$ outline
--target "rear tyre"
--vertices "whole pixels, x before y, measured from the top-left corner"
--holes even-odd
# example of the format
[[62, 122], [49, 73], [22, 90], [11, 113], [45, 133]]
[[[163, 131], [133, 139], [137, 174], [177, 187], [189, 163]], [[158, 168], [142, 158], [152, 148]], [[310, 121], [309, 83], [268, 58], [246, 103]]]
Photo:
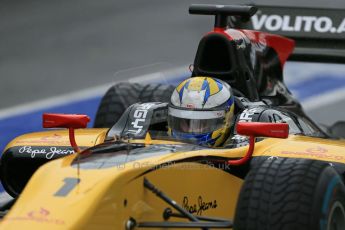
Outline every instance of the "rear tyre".
[[336, 230], [345, 229], [345, 187], [341, 177], [338, 174], [330, 165], [324, 162], [302, 159], [287, 159], [279, 158], [277, 159], [268, 159], [257, 165], [250, 171], [246, 178], [239, 197], [234, 223], [234, 230], [260, 230], [264, 229], [271, 230], [307, 230], [311, 229], [320, 230]]
[[175, 87], [170, 85], [154, 84], [143, 84], [123, 82], [114, 85], [108, 90], [101, 100], [99, 107], [97, 111], [95, 120], [94, 124], [94, 128], [109, 128], [113, 126], [121, 116], [128, 107], [133, 104], [139, 102], [170, 102], [170, 97]]

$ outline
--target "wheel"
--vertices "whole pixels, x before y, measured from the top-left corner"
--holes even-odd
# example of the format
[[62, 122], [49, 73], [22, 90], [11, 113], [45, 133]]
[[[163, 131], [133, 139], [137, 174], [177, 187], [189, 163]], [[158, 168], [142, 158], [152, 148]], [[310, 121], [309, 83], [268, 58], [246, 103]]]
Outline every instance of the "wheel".
[[96, 114], [94, 125], [95, 128], [110, 128], [120, 117], [127, 108], [129, 106], [134, 103], [138, 102], [138, 96], [143, 87], [142, 85], [135, 83], [122, 82], [112, 86], [105, 94], [101, 100], [99, 107]]
[[280, 158], [276, 159], [268, 159], [256, 165], [249, 173], [246, 178], [239, 197], [235, 215], [234, 226], [234, 230], [261, 230], [265, 229], [270, 230], [336, 230], [345, 229], [345, 187], [341, 177], [328, 163], [318, 161], [303, 159], [289, 159]]
[[112, 127], [121, 116], [128, 107], [133, 104], [139, 102], [151, 102], [155, 101], [164, 102], [168, 102], [173, 91], [175, 87], [170, 85], [154, 84], [143, 84], [123, 82], [114, 85], [108, 90], [101, 100], [99, 107], [97, 111], [95, 120], [94, 124], [94, 128], [108, 128]]
[[175, 86], [170, 85], [154, 84], [148, 84], [144, 86], [139, 96], [140, 101], [143, 102], [170, 102], [170, 99], [174, 89], [175, 89]]

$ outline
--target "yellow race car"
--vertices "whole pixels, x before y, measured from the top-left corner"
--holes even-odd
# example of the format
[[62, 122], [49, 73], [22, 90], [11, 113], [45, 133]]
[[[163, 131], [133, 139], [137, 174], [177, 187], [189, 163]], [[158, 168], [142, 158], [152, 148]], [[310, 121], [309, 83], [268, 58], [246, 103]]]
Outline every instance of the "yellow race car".
[[[65, 128], [69, 130], [55, 129], [51, 131], [27, 134], [16, 138], [7, 145], [1, 158], [0, 176], [5, 189], [14, 198], [0, 208], [2, 219], [0, 223], [0, 229], [178, 229], [295, 229], [330, 229], [334, 230], [345, 229], [345, 142], [331, 136], [316, 125], [304, 114], [299, 105], [291, 96], [277, 72], [254, 82], [255, 72], [247, 72], [247, 66], [228, 81], [235, 89], [237, 111], [235, 124], [228, 142], [222, 148], [212, 148], [169, 136], [167, 128], [167, 103], [161, 102], [136, 103], [130, 106], [111, 128], [85, 128], [89, 118], [85, 115], [43, 114], [43, 124], [44, 128]], [[207, 51], [211, 58], [214, 53], [209, 48], [213, 46], [220, 50], [229, 50], [242, 58], [248, 58], [238, 65], [243, 66], [248, 62], [258, 60], [249, 57], [247, 51], [262, 54], [268, 49], [269, 62], [259, 66], [266, 75], [268, 66], [280, 69], [292, 51], [293, 43], [290, 39], [258, 32], [226, 29], [226, 20], [229, 15], [247, 17], [255, 14], [256, 8], [245, 6], [225, 6], [195, 5], [190, 8], [191, 13], [216, 14], [216, 22], [214, 30], [202, 39], [194, 66], [194, 75], [211, 75], [218, 68], [217, 74], [224, 79], [234, 74], [233, 69], [226, 69], [226, 65], [210, 60], [205, 64], [202, 53]]]
[[[217, 228], [226, 229], [265, 229], [268, 225], [272, 229], [320, 229], [324, 227], [337, 226], [329, 229], [342, 229], [345, 218], [345, 188], [343, 180], [345, 157], [343, 153], [345, 146], [344, 142], [314, 137], [310, 137], [293, 132], [287, 123], [245, 122], [237, 122], [237, 134], [249, 136], [249, 146], [232, 145], [222, 148], [209, 148], [171, 138], [162, 130], [150, 132], [151, 128], [162, 122], [159, 118], [167, 103], [147, 103], [132, 105], [112, 129], [77, 129], [74, 137], [74, 128], [86, 127], [87, 116], [77, 115], [45, 114], [43, 118], [45, 127], [67, 127], [70, 131], [57, 130], [25, 135], [14, 139], [8, 146], [2, 160], [2, 180], [7, 191], [20, 196], [7, 206], [9, 210], [0, 224], [2, 229], [23, 229], [29, 227], [33, 229], [137, 229], [145, 228], [156, 229], [192, 228], [207, 229]], [[142, 130], [143, 137], [131, 138], [121, 134], [127, 133], [135, 119], [129, 115], [148, 107], [151, 108], [146, 130]], [[15, 174], [18, 168], [34, 169], [34, 165], [25, 165], [30, 157], [34, 163], [51, 158], [55, 154], [69, 154], [65, 149], [69, 141], [78, 153], [54, 160], [40, 167], [21, 191], [29, 175]], [[80, 152], [77, 144], [83, 147], [93, 146]], [[256, 141], [256, 137], [267, 137]], [[21, 161], [20, 156], [27, 160]]]

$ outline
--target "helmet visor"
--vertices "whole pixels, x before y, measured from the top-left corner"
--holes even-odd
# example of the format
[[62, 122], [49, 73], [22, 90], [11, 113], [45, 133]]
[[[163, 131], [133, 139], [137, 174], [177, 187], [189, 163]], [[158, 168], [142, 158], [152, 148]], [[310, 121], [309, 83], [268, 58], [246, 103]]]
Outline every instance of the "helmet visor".
[[169, 112], [168, 121], [169, 126], [173, 131], [178, 132], [186, 133], [201, 134], [212, 132], [223, 127], [224, 127], [225, 111], [202, 111], [180, 110], [172, 108], [169, 108]]

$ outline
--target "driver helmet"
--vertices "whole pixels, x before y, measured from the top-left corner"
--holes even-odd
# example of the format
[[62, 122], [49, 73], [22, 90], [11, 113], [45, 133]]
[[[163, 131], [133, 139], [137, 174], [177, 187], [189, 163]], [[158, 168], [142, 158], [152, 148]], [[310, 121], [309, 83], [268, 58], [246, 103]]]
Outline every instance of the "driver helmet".
[[170, 135], [178, 139], [189, 140], [195, 141], [200, 145], [205, 145], [215, 147], [222, 145], [226, 140], [230, 134], [230, 129], [233, 123], [234, 107], [234, 98], [231, 87], [225, 82], [215, 78], [198, 76], [186, 79], [177, 86], [172, 94], [168, 109], [168, 126]]

